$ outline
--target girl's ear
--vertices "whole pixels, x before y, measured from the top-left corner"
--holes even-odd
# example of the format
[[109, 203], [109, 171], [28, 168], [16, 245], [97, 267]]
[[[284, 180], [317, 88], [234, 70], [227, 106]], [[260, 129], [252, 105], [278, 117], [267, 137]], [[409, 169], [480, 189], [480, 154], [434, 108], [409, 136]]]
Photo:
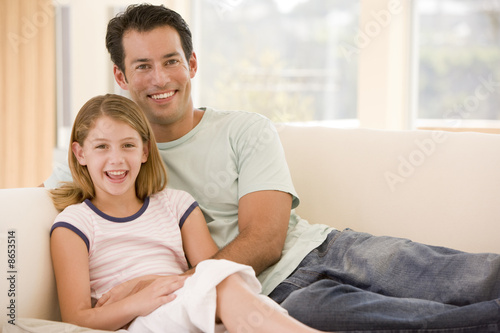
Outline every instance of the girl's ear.
[[86, 162], [85, 157], [83, 151], [83, 149], [78, 142], [73, 142], [72, 145], [72, 149], [73, 153], [80, 164], [81, 166], [86, 165]]
[[149, 150], [150, 142], [146, 142], [148, 143], [143, 144], [143, 150], [142, 163], [145, 163], [147, 161], [149, 154]]

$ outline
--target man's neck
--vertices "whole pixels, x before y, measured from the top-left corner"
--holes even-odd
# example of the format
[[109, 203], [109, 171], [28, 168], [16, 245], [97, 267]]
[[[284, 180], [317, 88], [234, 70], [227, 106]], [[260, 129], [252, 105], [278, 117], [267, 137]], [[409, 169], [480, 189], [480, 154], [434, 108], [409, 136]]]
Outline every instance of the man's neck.
[[159, 143], [170, 142], [178, 139], [182, 137], [188, 133], [198, 125], [204, 115], [204, 111], [199, 109], [194, 109], [191, 118], [183, 119], [182, 123], [174, 123], [166, 125], [151, 124], [157, 142]]

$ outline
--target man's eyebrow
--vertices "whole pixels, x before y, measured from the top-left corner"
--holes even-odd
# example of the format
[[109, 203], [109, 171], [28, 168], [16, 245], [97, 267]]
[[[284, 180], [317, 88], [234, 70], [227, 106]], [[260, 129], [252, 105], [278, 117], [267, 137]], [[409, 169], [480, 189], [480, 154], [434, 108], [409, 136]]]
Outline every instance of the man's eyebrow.
[[136, 59], [132, 61], [132, 64], [136, 63], [141, 62], [141, 63], [150, 61], [150, 59], [146, 58], [138, 58], [140, 59]]
[[180, 53], [176, 51], [174, 52], [172, 52], [167, 54], [163, 56], [164, 60], [166, 58], [177, 57], [175, 56], [180, 56]]
[[[166, 59], [173, 57], [180, 56], [180, 53], [176, 51], [174, 52], [173, 52], [166, 54], [161, 58]], [[151, 61], [151, 59], [149, 58], [139, 58], [132, 61], [132, 64], [139, 63], [143, 63]]]

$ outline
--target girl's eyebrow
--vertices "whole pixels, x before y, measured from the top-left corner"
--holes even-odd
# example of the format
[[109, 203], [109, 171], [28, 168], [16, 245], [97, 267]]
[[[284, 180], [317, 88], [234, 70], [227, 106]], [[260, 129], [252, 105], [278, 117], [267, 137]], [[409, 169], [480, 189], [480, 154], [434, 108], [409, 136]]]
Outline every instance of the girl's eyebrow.
[[105, 138], [99, 137], [94, 138], [90, 138], [89, 136], [88, 140], [91, 142], [102, 141], [106, 141], [109, 139]]
[[[91, 143], [100, 142], [105, 142], [110, 141], [110, 139], [102, 137], [98, 137], [96, 138], [88, 138], [88, 139]], [[139, 138], [135, 137], [127, 137], [119, 139], [120, 142], [127, 141], [141, 141]]]
[[142, 141], [139, 138], [135, 137], [127, 137], [120, 140], [121, 141]]

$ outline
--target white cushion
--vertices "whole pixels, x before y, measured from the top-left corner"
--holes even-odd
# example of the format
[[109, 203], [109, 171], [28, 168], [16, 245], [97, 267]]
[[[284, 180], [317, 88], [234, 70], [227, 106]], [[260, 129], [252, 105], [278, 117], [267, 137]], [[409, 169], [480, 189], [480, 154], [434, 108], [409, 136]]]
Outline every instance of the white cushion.
[[[42, 188], [21, 188], [17, 189], [0, 189], [0, 242], [1, 246], [0, 255], [0, 271], [4, 275], [0, 280], [0, 307], [2, 311], [0, 326], [9, 321], [22, 317], [42, 318], [52, 320], [60, 319], [55, 282], [51, 262], [49, 240], [49, 231], [57, 212], [53, 206], [46, 189]], [[11, 250], [12, 257], [15, 261], [11, 268], [9, 263], [8, 250]], [[9, 277], [13, 277], [12, 282], [8, 280]], [[8, 248], [9, 244], [14, 246]]]
[[426, 131], [390, 131], [359, 129], [340, 129], [316, 127], [283, 126], [277, 125], [281, 137], [296, 189], [302, 202], [296, 212], [310, 222], [327, 224], [341, 230], [347, 228], [379, 235], [398, 236], [433, 245], [445, 246], [472, 252], [500, 252], [500, 135], [471, 133], [457, 133]]

